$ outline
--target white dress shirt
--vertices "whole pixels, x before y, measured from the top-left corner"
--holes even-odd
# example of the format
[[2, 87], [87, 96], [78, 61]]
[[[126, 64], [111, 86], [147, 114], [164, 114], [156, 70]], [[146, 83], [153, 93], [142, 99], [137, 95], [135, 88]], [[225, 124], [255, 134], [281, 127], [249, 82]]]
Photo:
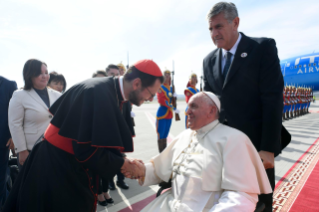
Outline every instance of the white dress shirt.
[[124, 89], [123, 82], [124, 84], [123, 80], [124, 82], [124, 78], [125, 77], [121, 76], [119, 78], [119, 83], [121, 92], [123, 99], [123, 101], [127, 101], [127, 100], [124, 93]]
[[237, 49], [237, 48], [242, 36], [241, 36], [240, 32], [237, 40], [233, 47], [228, 51], [224, 49], [222, 49], [222, 72], [223, 72], [225, 64], [226, 64], [226, 56], [227, 52], [230, 52], [232, 54], [231, 58], [231, 62], [232, 62]]

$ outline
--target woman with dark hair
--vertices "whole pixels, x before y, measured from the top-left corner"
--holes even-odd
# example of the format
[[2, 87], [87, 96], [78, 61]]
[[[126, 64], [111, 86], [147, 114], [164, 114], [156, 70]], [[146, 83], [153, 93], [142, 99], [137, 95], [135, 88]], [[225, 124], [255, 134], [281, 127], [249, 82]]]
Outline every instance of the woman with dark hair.
[[48, 86], [54, 90], [55, 90], [61, 93], [64, 93], [66, 89], [66, 81], [63, 75], [58, 73], [54, 71], [53, 70], [50, 74], [50, 77], [48, 82]]
[[9, 105], [9, 126], [13, 141], [15, 146], [15, 150], [18, 154], [18, 164], [20, 168], [27, 158], [35, 143], [45, 131], [49, 124], [52, 118], [52, 116], [48, 110], [51, 105], [59, 98], [61, 94], [47, 87], [49, 76], [47, 69], [47, 65], [45, 63], [35, 59], [30, 59], [25, 64], [23, 70], [23, 75], [25, 83], [23, 90], [19, 90], [14, 92]]

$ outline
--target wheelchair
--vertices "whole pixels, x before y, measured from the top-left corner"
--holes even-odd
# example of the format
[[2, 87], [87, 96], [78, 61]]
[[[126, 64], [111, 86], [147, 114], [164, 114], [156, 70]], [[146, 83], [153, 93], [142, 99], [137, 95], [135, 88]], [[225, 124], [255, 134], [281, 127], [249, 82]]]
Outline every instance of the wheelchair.
[[[160, 196], [162, 192], [166, 189], [171, 188], [172, 184], [170, 179], [169, 182], [161, 182], [159, 185], [160, 187], [158, 191], [157, 192], [156, 197]], [[263, 212], [265, 208], [265, 204], [261, 202], [257, 202], [256, 208], [254, 212]]]
[[19, 171], [17, 157], [10, 156], [8, 164], [8, 169], [10, 170], [6, 173], [9, 174], [7, 181], [7, 190], [9, 191], [11, 190], [16, 179], [19, 173]]

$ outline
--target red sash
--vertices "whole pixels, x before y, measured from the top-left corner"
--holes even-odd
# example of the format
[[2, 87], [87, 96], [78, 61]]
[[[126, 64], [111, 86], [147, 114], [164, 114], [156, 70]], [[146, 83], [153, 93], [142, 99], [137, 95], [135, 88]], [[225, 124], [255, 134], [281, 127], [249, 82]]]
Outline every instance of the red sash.
[[44, 134], [44, 138], [50, 143], [56, 147], [69, 153], [74, 155], [74, 153], [72, 143], [72, 139], [64, 137], [58, 134], [59, 130], [60, 129], [50, 123]]

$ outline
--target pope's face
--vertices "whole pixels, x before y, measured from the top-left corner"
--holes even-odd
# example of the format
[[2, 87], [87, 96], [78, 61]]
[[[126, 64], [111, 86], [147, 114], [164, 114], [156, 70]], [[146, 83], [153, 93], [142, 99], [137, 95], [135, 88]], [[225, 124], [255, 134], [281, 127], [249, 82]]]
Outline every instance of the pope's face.
[[237, 16], [230, 24], [228, 21], [224, 16], [224, 13], [220, 13], [209, 20], [209, 29], [211, 37], [214, 43], [218, 48], [222, 48], [226, 50], [230, 50], [232, 48], [236, 41], [238, 36], [238, 31], [239, 19]]
[[188, 103], [188, 109], [186, 112], [187, 117], [188, 115], [187, 123], [188, 127], [193, 130], [197, 130], [204, 126], [206, 124], [210, 109], [208, 105], [204, 100], [203, 102], [203, 96], [201, 95], [193, 95]]

